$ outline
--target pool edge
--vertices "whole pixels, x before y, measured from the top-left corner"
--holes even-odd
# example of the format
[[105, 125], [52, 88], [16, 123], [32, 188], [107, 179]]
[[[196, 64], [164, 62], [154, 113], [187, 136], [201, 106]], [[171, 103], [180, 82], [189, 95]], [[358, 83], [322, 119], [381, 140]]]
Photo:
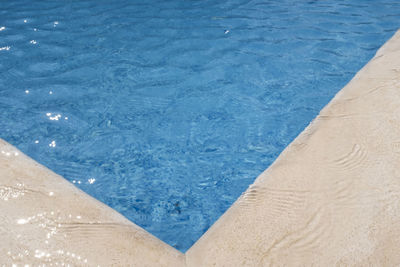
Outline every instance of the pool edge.
[[[330, 102], [300, 135], [285, 149], [274, 163], [258, 177], [250, 187], [229, 209], [184, 255], [140, 228], [109, 207], [91, 197], [51, 171], [24, 155], [14, 147], [0, 139], [0, 211], [7, 216], [1, 216], [0, 228], [7, 241], [0, 245], [0, 263], [40, 263], [62, 261], [77, 265], [84, 265], [193, 266], [256, 266], [277, 263], [281, 265], [317, 265], [321, 264], [368, 265], [400, 264], [400, 255], [396, 255], [396, 247], [400, 247], [400, 195], [400, 183], [395, 179], [400, 173], [395, 170], [400, 160], [400, 128], [396, 128], [400, 119], [394, 112], [400, 104], [400, 97], [396, 93], [400, 87], [400, 30], [380, 48], [376, 54]], [[365, 132], [373, 132], [372, 136], [365, 136]], [[371, 174], [382, 179], [377, 181]], [[348, 129], [354, 127], [356, 131]]]
[[187, 266], [268, 266], [276, 264], [280, 266], [292, 266], [371, 265], [375, 266], [400, 264], [400, 255], [396, 251], [400, 246], [400, 177], [400, 172], [395, 169], [400, 167], [400, 117], [398, 111], [400, 111], [400, 29], [377, 51], [376, 54], [332, 100], [322, 109], [320, 113], [309, 125], [281, 154], [274, 163], [257, 178], [242, 195], [220, 218], [186, 253]]
[[114, 266], [125, 266], [129, 265], [146, 266], [184, 266], [185, 259], [183, 254], [139, 227], [111, 208], [90, 196], [60, 176], [33, 160], [5, 141], [0, 138], [0, 212], [0, 233], [4, 241], [0, 245], [0, 264], [32, 264], [47, 263], [70, 264], [74, 266], [95, 266], [99, 265]]

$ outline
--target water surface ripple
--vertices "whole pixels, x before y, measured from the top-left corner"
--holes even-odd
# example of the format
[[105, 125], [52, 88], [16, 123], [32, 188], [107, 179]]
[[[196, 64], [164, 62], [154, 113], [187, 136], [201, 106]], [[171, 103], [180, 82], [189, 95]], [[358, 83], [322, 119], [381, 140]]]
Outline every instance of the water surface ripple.
[[304, 128], [328, 102], [374, 54], [378, 48], [400, 27], [400, 3], [392, 0], [316, 1], [290, 0], [277, 1], [255, 0], [174, 0], [54, 1], [17, 0], [0, 2], [0, 136], [93, 196], [120, 212], [134, 222], [181, 251], [186, 251]]

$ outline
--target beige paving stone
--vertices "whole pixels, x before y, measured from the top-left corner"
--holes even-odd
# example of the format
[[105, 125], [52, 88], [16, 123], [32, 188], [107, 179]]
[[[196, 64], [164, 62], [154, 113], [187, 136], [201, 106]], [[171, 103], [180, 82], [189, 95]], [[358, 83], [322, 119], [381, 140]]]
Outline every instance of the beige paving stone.
[[186, 254], [187, 266], [400, 266], [400, 31], [395, 36], [380, 49], [377, 54], [331, 102], [322, 110], [320, 114], [294, 142], [286, 148], [273, 165], [262, 174], [237, 201], [201, 238]]
[[12, 264], [36, 266], [40, 264], [82, 266], [303, 266], [400, 266], [400, 31], [395, 36], [378, 51], [376, 55], [330, 103], [321, 111], [319, 116], [288, 146], [271, 167], [261, 174], [249, 188], [185, 255], [169, 246], [126, 219], [115, 211], [89, 196], [59, 176], [32, 160], [4, 141], [0, 140], [0, 262], [8, 267]]
[[46, 264], [46, 266], [101, 266], [184, 266], [184, 255], [132, 223], [115, 211], [81, 191], [61, 177], [35, 162], [10, 145], [0, 139], [0, 265], [10, 266], [13, 264], [35, 266]]

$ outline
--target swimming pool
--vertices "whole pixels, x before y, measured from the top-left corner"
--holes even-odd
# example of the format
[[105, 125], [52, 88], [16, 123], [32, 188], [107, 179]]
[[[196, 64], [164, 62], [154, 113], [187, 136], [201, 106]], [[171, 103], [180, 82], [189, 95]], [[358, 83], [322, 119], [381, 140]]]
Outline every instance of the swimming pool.
[[0, 136], [91, 195], [110, 206], [161, 239], [182, 251], [186, 251], [301, 131], [319, 111], [374, 54], [377, 48], [387, 40], [400, 25], [400, 3], [389, 1], [220, 1], [147, 1], [143, 3], [124, 0], [108, 1], [20, 1], [1, 2], [0, 17]]

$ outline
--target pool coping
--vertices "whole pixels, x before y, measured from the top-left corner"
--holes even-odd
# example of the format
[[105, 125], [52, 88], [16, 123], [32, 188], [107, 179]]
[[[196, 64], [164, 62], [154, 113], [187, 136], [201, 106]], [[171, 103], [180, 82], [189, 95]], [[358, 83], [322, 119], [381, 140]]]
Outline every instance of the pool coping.
[[283, 151], [275, 162], [257, 178], [242, 195], [184, 255], [128, 220], [116, 211], [88, 195], [60, 176], [31, 159], [0, 138], [0, 232], [5, 242], [0, 243], [0, 262], [8, 264], [54, 264], [124, 266], [222, 266], [308, 265], [400, 265], [400, 138], [400, 30], [392, 38], [379, 49], [376, 54], [330, 102], [299, 136]]

